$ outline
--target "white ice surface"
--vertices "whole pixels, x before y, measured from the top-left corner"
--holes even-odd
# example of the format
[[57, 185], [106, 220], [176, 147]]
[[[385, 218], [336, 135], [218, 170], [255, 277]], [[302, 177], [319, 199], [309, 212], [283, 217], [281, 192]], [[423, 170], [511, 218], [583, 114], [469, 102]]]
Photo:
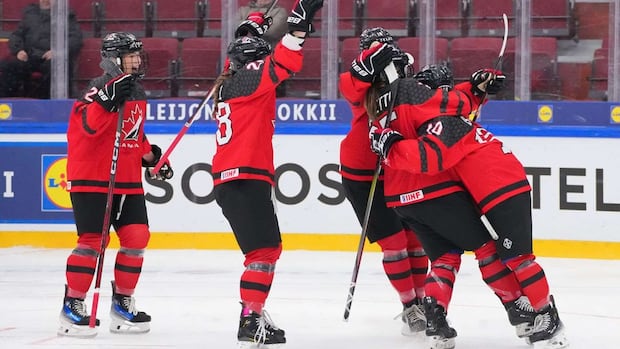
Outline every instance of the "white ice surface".
[[[68, 249], [38, 249], [20, 248], [0, 249], [0, 348], [128, 348], [236, 348], [236, 334], [239, 313], [238, 288], [243, 259], [239, 251], [173, 250], [147, 250], [142, 276], [135, 295], [138, 308], [151, 314], [153, 318], [151, 333], [139, 335], [119, 335], [109, 333], [110, 282], [116, 250], [107, 250], [98, 316], [102, 324], [97, 337], [90, 339], [58, 337], [56, 333], [65, 280], [64, 271]], [[349, 322], [344, 322], [342, 317], [355, 257], [355, 253], [284, 251], [276, 270], [276, 275], [267, 307], [275, 323], [286, 330], [288, 343], [284, 348], [357, 349], [424, 349], [424, 344], [400, 335], [400, 320], [392, 320], [402, 309], [382, 270], [380, 253], [368, 253], [364, 255]], [[565, 324], [572, 349], [620, 349], [620, 261], [538, 258], [549, 279], [561, 317]], [[499, 302], [482, 281], [472, 256], [467, 254], [456, 282], [449, 318], [458, 333], [456, 349], [488, 349], [530, 348], [516, 337]], [[92, 290], [86, 302], [91, 310]]]

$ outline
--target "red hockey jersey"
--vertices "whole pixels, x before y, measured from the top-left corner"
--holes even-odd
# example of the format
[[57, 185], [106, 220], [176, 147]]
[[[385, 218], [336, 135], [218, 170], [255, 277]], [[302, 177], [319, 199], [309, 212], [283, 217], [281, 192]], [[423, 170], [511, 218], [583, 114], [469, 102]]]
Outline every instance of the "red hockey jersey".
[[[75, 102], [71, 111], [67, 133], [68, 149], [67, 174], [68, 178], [68, 190], [72, 192], [107, 192], [110, 176], [112, 156], [118, 117], [118, 113], [108, 111], [99, 104], [93, 101], [92, 97], [112, 76], [105, 76], [95, 80], [83, 98]], [[146, 100], [142, 88], [136, 85], [137, 91], [131, 94], [141, 99], [125, 101], [120, 149], [117, 162], [114, 194], [143, 194], [141, 161], [143, 155], [150, 151], [151, 147], [143, 131], [143, 127], [146, 116]]]
[[248, 63], [245, 67], [237, 71], [225, 81], [218, 92], [221, 100], [216, 107], [218, 126], [216, 134], [216, 151], [212, 163], [212, 170], [214, 185], [237, 179], [253, 179], [262, 180], [274, 184], [274, 165], [272, 140], [274, 132], [276, 111], [276, 86], [292, 74], [301, 70], [303, 57], [301, 51], [289, 49], [280, 42], [272, 54], [264, 59]]

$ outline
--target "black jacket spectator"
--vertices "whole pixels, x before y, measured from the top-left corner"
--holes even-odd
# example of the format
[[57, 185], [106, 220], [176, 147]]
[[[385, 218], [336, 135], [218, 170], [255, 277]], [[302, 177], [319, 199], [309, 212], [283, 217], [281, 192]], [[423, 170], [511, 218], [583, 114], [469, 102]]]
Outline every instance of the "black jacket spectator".
[[[24, 10], [22, 19], [18, 27], [9, 37], [9, 46], [11, 57], [0, 64], [0, 70], [2, 74], [0, 81], [0, 97], [24, 97], [49, 98], [50, 90], [51, 60], [54, 56], [51, 50], [51, 22], [49, 0], [40, 0], [39, 4], [28, 5]], [[82, 45], [82, 34], [74, 14], [71, 10], [68, 17], [69, 78], [70, 82], [73, 64]]]

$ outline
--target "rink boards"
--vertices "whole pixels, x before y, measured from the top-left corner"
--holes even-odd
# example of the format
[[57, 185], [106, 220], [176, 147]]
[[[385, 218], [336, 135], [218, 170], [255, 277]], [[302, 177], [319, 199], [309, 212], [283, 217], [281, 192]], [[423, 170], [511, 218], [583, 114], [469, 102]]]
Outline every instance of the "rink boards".
[[[532, 187], [535, 244], [537, 253], [547, 256], [598, 258], [620, 258], [620, 235], [617, 228], [620, 206], [620, 140], [613, 138], [527, 137], [500, 136], [506, 145], [523, 161]], [[275, 190], [279, 221], [284, 237], [284, 247], [291, 249], [352, 251], [357, 248], [360, 227], [342, 191], [338, 171], [338, 148], [342, 135], [298, 135], [275, 135], [274, 140], [277, 185]], [[69, 197], [63, 185], [66, 144], [62, 134], [44, 135], [5, 135], [5, 141], [0, 142], [0, 204], [0, 247], [23, 245], [50, 247], [71, 247], [75, 241]], [[210, 134], [190, 134], [183, 139], [170, 158], [176, 175], [168, 182], [154, 182], [144, 179], [152, 235], [151, 248], [167, 248], [227, 249], [236, 247], [229, 226], [213, 198], [210, 165], [214, 150], [214, 137]], [[150, 136], [151, 141], [165, 148], [175, 135], [154, 134]], [[484, 181], [484, 168], [479, 174]]]

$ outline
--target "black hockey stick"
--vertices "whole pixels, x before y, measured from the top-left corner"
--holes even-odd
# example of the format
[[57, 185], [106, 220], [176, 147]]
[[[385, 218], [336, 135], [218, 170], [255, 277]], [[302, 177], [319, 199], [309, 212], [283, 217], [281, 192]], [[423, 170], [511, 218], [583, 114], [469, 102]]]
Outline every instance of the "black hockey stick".
[[[371, 210], [378, 180], [381, 170], [381, 157], [379, 156], [377, 160], [377, 163], [369, 191], [368, 198], [363, 221], [362, 228], [354, 266], [344, 313], [344, 320], [347, 321], [349, 317], [358, 276], [365, 243]], [[399, 81], [397, 72], [393, 63], [392, 63], [385, 68], [385, 72], [388, 78], [390, 85], [390, 99], [387, 116], [386, 115], [385, 127], [388, 127], [398, 91], [398, 83]]]
[[[117, 122], [110, 169], [110, 174], [106, 199], [106, 203], [102, 229], [101, 234], [101, 250], [97, 258], [95, 284], [89, 324], [89, 328], [95, 328], [96, 324], [96, 318], [99, 300], [103, 266], [106, 247], [109, 238], [114, 192], [115, 181], [117, 170], [117, 166], [120, 148], [123, 120], [124, 106], [124, 102], [119, 106], [118, 113]], [[117, 71], [118, 75], [124, 74], [118, 65], [107, 59], [102, 59], [101, 66], [106, 72]]]
[[[502, 45], [495, 65], [494, 69], [497, 70], [501, 67], [502, 62], [507, 43], [508, 33], [508, 20], [507, 15], [503, 12], [502, 17], [504, 28], [504, 32]], [[485, 89], [485, 92], [481, 104], [475, 112], [472, 121], [476, 121], [480, 114], [480, 111], [488, 96]]]

